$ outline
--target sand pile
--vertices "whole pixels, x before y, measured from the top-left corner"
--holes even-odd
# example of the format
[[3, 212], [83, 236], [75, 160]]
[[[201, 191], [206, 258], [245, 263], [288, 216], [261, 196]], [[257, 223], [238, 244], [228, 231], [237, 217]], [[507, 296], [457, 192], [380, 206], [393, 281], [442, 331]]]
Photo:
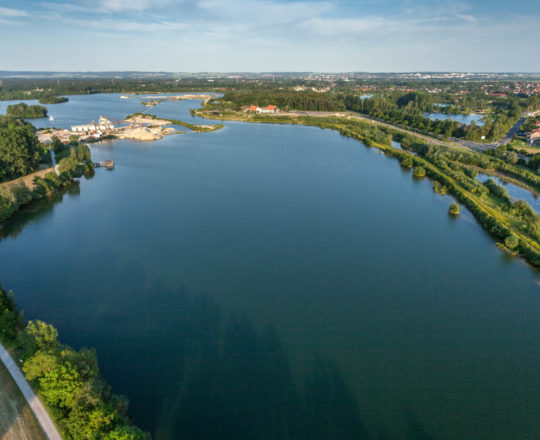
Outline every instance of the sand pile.
[[146, 127], [139, 127], [135, 128], [126, 128], [118, 137], [125, 139], [130, 139], [147, 141], [151, 141], [160, 139], [163, 137], [162, 130], [158, 129], [154, 130], [150, 128]]

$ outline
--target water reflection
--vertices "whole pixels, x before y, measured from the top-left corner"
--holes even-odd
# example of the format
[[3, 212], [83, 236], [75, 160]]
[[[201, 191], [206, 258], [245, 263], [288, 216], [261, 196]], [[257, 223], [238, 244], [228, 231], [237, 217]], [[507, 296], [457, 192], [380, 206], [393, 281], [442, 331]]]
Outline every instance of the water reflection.
[[[125, 286], [108, 291], [108, 279], [98, 280], [94, 288], [99, 294], [92, 299], [98, 304], [94, 324], [102, 334], [111, 335], [98, 350], [105, 374], [129, 396], [135, 421], [147, 429], [155, 428], [152, 437], [158, 440], [179, 439], [315, 439], [378, 439], [391, 438], [383, 426], [372, 436], [368, 430], [369, 421], [362, 416], [358, 402], [340, 370], [333, 360], [314, 353], [306, 372], [300, 374], [292, 364], [288, 348], [273, 326], [259, 327], [244, 313], [225, 313], [214, 301], [203, 295], [192, 295], [184, 289], [170, 288], [161, 280], [148, 284], [144, 270], [139, 264], [132, 262], [111, 267], [111, 279], [125, 274]], [[428, 439], [419, 421], [403, 411], [403, 417], [409, 421], [400, 428], [402, 439]], [[129, 304], [127, 314], [117, 315], [119, 304]], [[135, 316], [138, 324], [125, 322], [127, 316]], [[128, 333], [118, 327], [133, 329]], [[106, 261], [115, 261], [110, 254]]]
[[21, 207], [15, 214], [0, 225], [0, 240], [8, 238], [16, 238], [22, 231], [24, 227], [28, 224], [34, 223], [51, 216], [54, 210], [55, 205], [62, 202], [65, 195], [76, 197], [80, 195], [80, 187], [77, 181], [64, 192], [57, 193], [53, 197], [36, 200], [31, 202], [27, 205]]

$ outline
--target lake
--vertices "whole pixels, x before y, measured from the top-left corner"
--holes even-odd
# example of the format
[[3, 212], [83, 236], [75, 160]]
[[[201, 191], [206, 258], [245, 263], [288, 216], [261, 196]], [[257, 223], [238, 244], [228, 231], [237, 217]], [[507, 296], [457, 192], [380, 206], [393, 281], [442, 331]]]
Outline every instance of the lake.
[[[452, 197], [436, 195], [429, 180], [415, 180], [396, 161], [336, 132], [312, 127], [226, 122], [223, 131], [168, 136], [157, 142], [111, 141], [91, 145], [94, 160], [114, 159], [115, 171], [97, 170], [96, 175], [56, 200], [39, 202], [23, 210], [5, 226], [0, 243], [0, 278], [5, 288], [14, 290], [27, 319], [41, 318], [54, 324], [67, 344], [96, 347], [102, 372], [116, 392], [128, 396], [134, 421], [157, 439], [522, 439], [535, 438], [540, 432], [540, 275], [526, 264], [499, 251], [466, 209], [457, 219], [446, 214]], [[135, 104], [114, 96], [94, 95], [79, 97], [84, 106], [73, 108], [74, 118], [99, 116], [101, 102], [109, 115], [125, 116]], [[188, 114], [195, 101], [159, 104], [151, 113], [199, 122]]]
[[476, 180], [483, 182], [487, 181], [488, 179], [492, 179], [498, 184], [502, 186], [507, 190], [509, 197], [515, 200], [523, 200], [527, 202], [537, 213], [540, 213], [540, 202], [539, 198], [534, 195], [529, 191], [521, 187], [514, 184], [503, 181], [497, 177], [488, 175], [482, 173], [478, 173]]
[[477, 126], [481, 126], [485, 124], [485, 122], [483, 119], [484, 115], [480, 114], [470, 114], [466, 115], [456, 114], [450, 114], [435, 112], [430, 113], [424, 113], [424, 117], [428, 118], [432, 120], [444, 120], [449, 119], [468, 125], [474, 121]]

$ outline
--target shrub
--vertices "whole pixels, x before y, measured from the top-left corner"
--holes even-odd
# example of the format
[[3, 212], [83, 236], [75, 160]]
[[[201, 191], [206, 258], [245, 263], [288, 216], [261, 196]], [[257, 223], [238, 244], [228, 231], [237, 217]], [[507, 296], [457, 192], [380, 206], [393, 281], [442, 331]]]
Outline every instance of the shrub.
[[422, 178], [426, 176], [426, 170], [421, 166], [416, 166], [413, 171], [413, 176], [417, 178]]
[[450, 215], [459, 215], [460, 213], [460, 209], [458, 204], [454, 203], [452, 203], [449, 208], [449, 211], [448, 211]]
[[403, 158], [400, 163], [401, 163], [401, 166], [405, 168], [409, 168], [409, 169], [413, 167], [413, 160], [407, 157], [405, 158]]
[[513, 234], [511, 234], [506, 237], [504, 241], [507, 248], [511, 250], [515, 249], [518, 246], [519, 242], [518, 238]]

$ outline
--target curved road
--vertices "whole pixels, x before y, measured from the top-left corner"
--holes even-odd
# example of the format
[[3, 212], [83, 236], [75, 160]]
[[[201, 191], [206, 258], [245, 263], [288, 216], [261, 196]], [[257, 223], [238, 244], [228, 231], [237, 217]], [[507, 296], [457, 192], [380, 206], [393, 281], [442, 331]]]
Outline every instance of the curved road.
[[56, 162], [55, 155], [54, 151], [50, 148], [48, 148], [48, 150], [50, 153], [54, 169], [56, 174], [59, 175], [61, 175], [60, 174], [59, 170], [58, 165]]
[[0, 358], [3, 363], [22, 393], [24, 397], [46, 436], [50, 440], [63, 440], [56, 427], [52, 421], [48, 413], [41, 402], [37, 397], [24, 377], [22, 373], [2, 344], [0, 344]]

